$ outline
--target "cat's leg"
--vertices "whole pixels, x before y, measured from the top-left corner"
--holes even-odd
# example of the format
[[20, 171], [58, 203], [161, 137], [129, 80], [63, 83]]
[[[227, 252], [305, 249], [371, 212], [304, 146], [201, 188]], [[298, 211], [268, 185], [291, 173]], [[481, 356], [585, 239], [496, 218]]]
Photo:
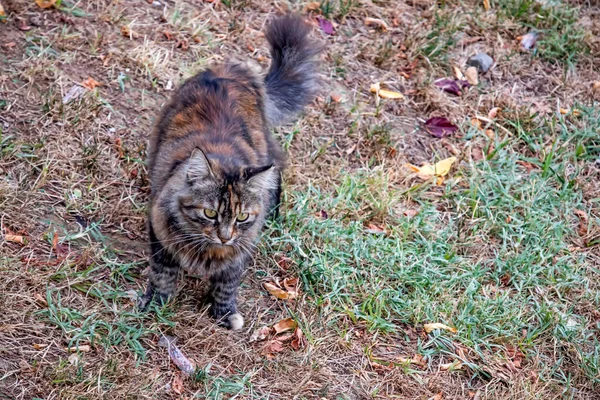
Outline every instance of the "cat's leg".
[[155, 297], [161, 305], [167, 303], [169, 299], [175, 292], [180, 267], [179, 264], [159, 241], [155, 234], [151, 224], [150, 223], [149, 231], [151, 255], [150, 258], [150, 270], [147, 289], [144, 295], [139, 298], [137, 305], [140, 310], [145, 311]]
[[217, 320], [219, 324], [229, 329], [238, 330], [242, 328], [244, 323], [243, 317], [237, 310], [237, 303], [236, 299], [245, 260], [234, 260], [232, 267], [222, 270], [210, 277], [211, 286], [210, 290], [211, 304], [211, 315]]

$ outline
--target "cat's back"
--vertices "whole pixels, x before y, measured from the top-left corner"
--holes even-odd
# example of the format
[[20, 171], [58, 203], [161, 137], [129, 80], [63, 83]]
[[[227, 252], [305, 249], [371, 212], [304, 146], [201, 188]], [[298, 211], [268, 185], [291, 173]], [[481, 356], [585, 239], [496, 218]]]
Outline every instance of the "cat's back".
[[150, 174], [154, 185], [166, 180], [174, 168], [188, 159], [195, 148], [201, 148], [205, 153], [216, 154], [235, 163], [241, 163], [249, 166], [260, 165], [273, 161], [277, 164], [281, 157], [279, 149], [272, 141], [267, 128], [264, 112], [264, 90], [262, 81], [259, 75], [245, 64], [232, 62], [216, 66], [199, 73], [186, 81], [175, 93], [163, 110], [157, 125], [150, 139], [149, 158]]

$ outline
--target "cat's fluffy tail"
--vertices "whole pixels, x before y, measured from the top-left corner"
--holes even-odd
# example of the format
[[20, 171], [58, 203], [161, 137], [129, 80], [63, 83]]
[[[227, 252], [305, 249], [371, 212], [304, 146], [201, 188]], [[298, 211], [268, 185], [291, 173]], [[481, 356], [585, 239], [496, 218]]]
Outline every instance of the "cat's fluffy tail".
[[321, 45], [309, 39], [310, 27], [300, 16], [289, 14], [274, 19], [269, 25], [266, 31], [266, 37], [270, 45], [271, 63], [270, 68], [265, 78], [266, 92], [267, 97], [265, 103], [267, 120], [270, 126], [275, 126], [292, 121], [316, 95], [318, 88], [318, 72], [316, 56], [321, 50]]

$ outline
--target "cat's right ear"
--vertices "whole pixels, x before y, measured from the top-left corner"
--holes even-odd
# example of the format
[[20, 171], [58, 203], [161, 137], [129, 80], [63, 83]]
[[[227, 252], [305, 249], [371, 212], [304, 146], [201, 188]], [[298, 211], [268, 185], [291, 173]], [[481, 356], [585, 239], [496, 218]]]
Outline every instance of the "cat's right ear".
[[213, 175], [210, 163], [204, 152], [200, 148], [195, 148], [192, 153], [189, 160], [189, 165], [187, 173], [188, 180], [192, 181], [208, 177]]

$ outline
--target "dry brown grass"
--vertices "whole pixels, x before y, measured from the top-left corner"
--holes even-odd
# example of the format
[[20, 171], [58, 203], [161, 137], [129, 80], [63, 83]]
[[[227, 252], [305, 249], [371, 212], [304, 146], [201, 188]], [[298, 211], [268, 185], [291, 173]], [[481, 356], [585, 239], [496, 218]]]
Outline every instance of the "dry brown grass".
[[[9, 21], [0, 24], [0, 115], [2, 139], [12, 135], [11, 147], [0, 154], [0, 215], [3, 227], [27, 237], [26, 246], [0, 240], [0, 395], [18, 399], [91, 398], [216, 398], [227, 384], [245, 382], [244, 398], [376, 398], [427, 399], [443, 392], [443, 399], [523, 399], [561, 396], [561, 388], [535, 378], [535, 359], [518, 371], [503, 370], [503, 360], [498, 360], [497, 374], [485, 380], [464, 371], [455, 373], [439, 370], [438, 365], [453, 361], [442, 357], [426, 367], [387, 368], [371, 361], [370, 353], [382, 358], [414, 357], [422, 331], [408, 325], [401, 336], [377, 334], [347, 320], [344, 334], [306, 298], [288, 306], [274, 301], [260, 288], [265, 277], [284, 277], [293, 273], [277, 267], [278, 255], [259, 258], [247, 274], [239, 300], [249, 326], [240, 334], [217, 329], [198, 300], [204, 291], [203, 283], [192, 278], [182, 285], [175, 309], [164, 318], [120, 317], [117, 312], [134, 312], [126, 293], [143, 287], [146, 261], [145, 207], [148, 185], [144, 162], [147, 137], [158, 111], [176, 85], [199, 68], [230, 56], [251, 57], [266, 67], [269, 58], [261, 32], [269, 15], [285, 9], [303, 10], [307, 2], [247, 0], [232, 9], [217, 1], [144, 1], [89, 0], [76, 3], [84, 18], [53, 9], [41, 11], [33, 1], [8, 0]], [[298, 130], [289, 146], [288, 190], [303, 189], [310, 180], [325, 191], [336, 183], [341, 170], [352, 171], [365, 166], [383, 168], [395, 187], [409, 188], [408, 172], [397, 167], [406, 162], [417, 164], [487, 146], [480, 136], [467, 144], [451, 139], [435, 140], [417, 128], [431, 115], [445, 115], [460, 125], [476, 114], [485, 115], [494, 106], [543, 116], [600, 98], [590, 84], [600, 80], [600, 11], [596, 5], [583, 5], [581, 16], [591, 54], [579, 56], [575, 69], [555, 64], [519, 51], [514, 38], [525, 33], [520, 26], [502, 23], [494, 12], [485, 12], [477, 2], [449, 3], [443, 8], [430, 1], [360, 1], [346, 14], [331, 14], [338, 25], [335, 37], [314, 31], [328, 43], [321, 67], [327, 78], [322, 94], [296, 126], [278, 129], [283, 141]], [[58, 321], [75, 320], [84, 325], [88, 315], [118, 330], [109, 343], [95, 342], [76, 365], [65, 348], [72, 336], [48, 321], [48, 311], [61, 295], [57, 309], [81, 313], [81, 317], [57, 316]], [[262, 343], [249, 343], [248, 338], [258, 328], [289, 316], [291, 312], [312, 335], [306, 347], [297, 352], [288, 349], [270, 359], [263, 354]], [[463, 66], [467, 58], [478, 51], [487, 51], [497, 62], [492, 71], [481, 78], [482, 85], [457, 99], [434, 88], [433, 80], [452, 76], [451, 65]], [[174, 377], [179, 374], [157, 342], [160, 332], [176, 336], [183, 352], [200, 366], [210, 366], [211, 392], [207, 394], [206, 380], [188, 380], [180, 397], [173, 390]], [[382, 101], [378, 106], [368, 87], [376, 80], [408, 95], [404, 102]], [[61, 100], [73, 85], [91, 76], [103, 85], [66, 105]], [[142, 334], [138, 342], [145, 350], [145, 360], [123, 341], [121, 328], [131, 325]], [[384, 33], [363, 25], [366, 16], [384, 19], [390, 28]], [[115, 299], [100, 300], [92, 295], [95, 285], [116, 291]], [[580, 382], [575, 398], [599, 398], [593, 387]], [[55, 231], [69, 250], [58, 257], [51, 243]], [[591, 198], [598, 198], [597, 176], [591, 175], [585, 192]], [[422, 50], [436, 41], [443, 48], [439, 56], [427, 57]], [[340, 104], [331, 99], [331, 94], [342, 96]]]

